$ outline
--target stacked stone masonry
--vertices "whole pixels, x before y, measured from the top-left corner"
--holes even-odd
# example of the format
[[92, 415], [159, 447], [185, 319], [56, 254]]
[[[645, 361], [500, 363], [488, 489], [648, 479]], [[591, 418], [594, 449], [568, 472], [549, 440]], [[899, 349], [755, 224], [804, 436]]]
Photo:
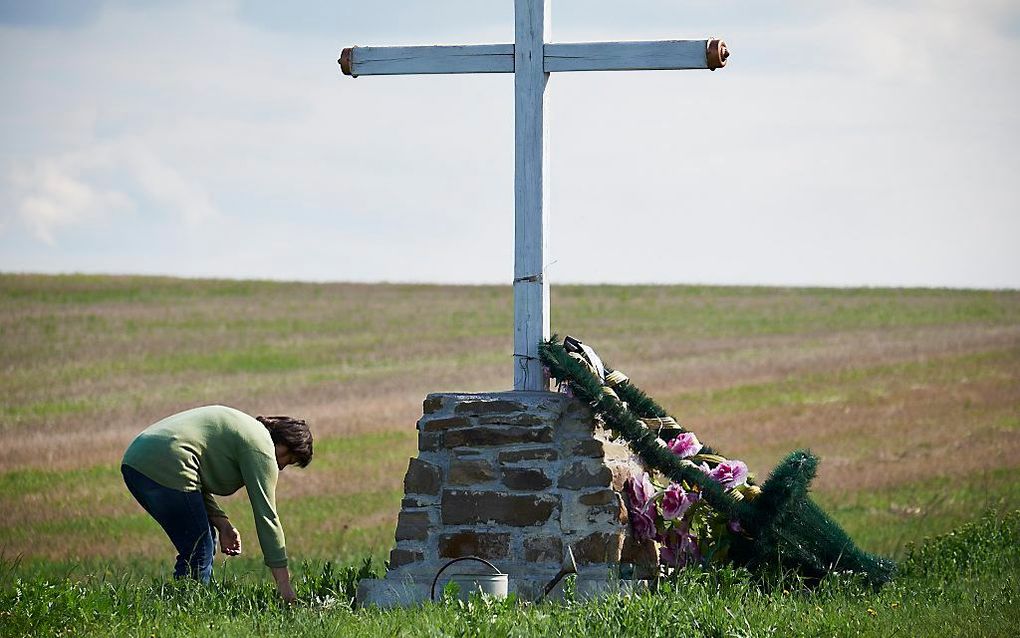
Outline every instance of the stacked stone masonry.
[[[384, 581], [364, 581], [359, 597], [364, 604], [408, 604], [427, 599], [433, 576], [451, 559], [469, 555], [485, 558], [510, 576], [510, 589], [525, 599], [533, 599], [560, 568], [567, 546], [574, 552], [581, 580], [610, 581], [618, 574], [620, 563], [638, 563], [645, 550], [629, 540], [629, 526], [622, 491], [624, 480], [644, 469], [625, 445], [611, 441], [586, 405], [566, 395], [548, 392], [507, 392], [480, 394], [430, 394], [423, 404], [424, 415], [418, 423], [419, 457], [410, 460], [404, 483], [405, 495], [397, 523], [394, 547]], [[484, 565], [461, 561], [456, 570], [486, 572]]]

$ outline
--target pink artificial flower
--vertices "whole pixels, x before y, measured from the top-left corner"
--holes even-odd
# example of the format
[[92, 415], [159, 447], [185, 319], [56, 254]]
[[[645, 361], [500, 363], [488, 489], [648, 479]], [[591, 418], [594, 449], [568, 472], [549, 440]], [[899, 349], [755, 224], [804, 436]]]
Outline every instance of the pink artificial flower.
[[675, 454], [681, 458], [688, 458], [698, 454], [703, 447], [694, 434], [689, 432], [685, 432], [680, 434], [667, 443], [667, 447]]
[[651, 503], [649, 507], [629, 511], [630, 521], [635, 538], [639, 541], [643, 541], [655, 538], [657, 533], [655, 520], [656, 510], [654, 503]]
[[748, 468], [742, 461], [736, 460], [727, 460], [722, 462], [709, 472], [709, 477], [720, 483], [724, 488], [729, 489], [745, 484], [748, 474]]
[[625, 485], [625, 490], [628, 497], [628, 509], [639, 510], [644, 509], [647, 503], [655, 496], [656, 492], [655, 486], [653, 485], [647, 472], [643, 472], [640, 477], [631, 477], [626, 480]]
[[668, 520], [673, 520], [681, 518], [693, 503], [699, 500], [699, 494], [685, 491], [679, 484], [673, 483], [668, 486], [663, 496], [662, 503], [662, 507], [663, 517]]
[[660, 550], [660, 562], [664, 564], [679, 568], [700, 560], [701, 556], [696, 537], [690, 534], [686, 527], [678, 527], [670, 530], [662, 540], [663, 544]]

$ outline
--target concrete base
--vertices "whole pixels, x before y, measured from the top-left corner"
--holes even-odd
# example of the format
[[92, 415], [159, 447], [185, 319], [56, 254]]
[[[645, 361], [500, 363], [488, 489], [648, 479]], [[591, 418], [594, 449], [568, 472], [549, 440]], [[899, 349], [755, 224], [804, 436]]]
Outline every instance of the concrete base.
[[430, 600], [429, 584], [415, 583], [409, 580], [405, 581], [399, 581], [395, 579], [366, 579], [359, 582], [356, 598], [356, 605], [364, 607], [374, 606], [384, 609], [424, 604]]
[[[367, 579], [359, 581], [356, 602], [359, 606], [366, 607], [374, 606], [384, 609], [420, 605], [430, 602], [430, 591], [431, 583], [417, 583], [410, 579], [400, 581], [389, 579]], [[649, 580], [625, 580], [591, 577], [581, 577], [576, 579], [575, 595], [578, 600], [585, 600], [616, 595], [631, 595], [648, 591]], [[537, 602], [540, 598], [546, 583], [532, 580], [515, 580], [511, 578], [509, 582], [509, 590], [523, 602]], [[544, 600], [553, 602], [562, 601], [564, 596], [562, 581]], [[436, 599], [441, 598], [443, 589], [440, 582], [436, 587]]]

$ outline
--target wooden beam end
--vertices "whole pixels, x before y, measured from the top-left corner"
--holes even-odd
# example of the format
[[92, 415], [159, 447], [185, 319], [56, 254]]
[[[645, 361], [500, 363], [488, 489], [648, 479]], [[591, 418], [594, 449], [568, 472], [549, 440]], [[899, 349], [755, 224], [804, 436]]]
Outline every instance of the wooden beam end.
[[708, 69], [713, 70], [724, 67], [729, 56], [729, 52], [726, 44], [723, 40], [715, 38], [708, 39], [707, 50], [707, 63]]
[[353, 60], [353, 53], [354, 47], [347, 47], [342, 50], [340, 58], [338, 60], [343, 74], [352, 77], [357, 77], [353, 72], [352, 66]]

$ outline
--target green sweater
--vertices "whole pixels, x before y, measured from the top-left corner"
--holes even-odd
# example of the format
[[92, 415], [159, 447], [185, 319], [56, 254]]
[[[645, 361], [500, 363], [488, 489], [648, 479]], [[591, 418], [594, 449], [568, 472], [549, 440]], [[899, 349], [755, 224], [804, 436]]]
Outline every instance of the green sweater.
[[266, 427], [254, 418], [238, 410], [223, 406], [205, 406], [172, 415], [148, 427], [135, 438], [126, 451], [122, 462], [165, 487], [188, 492], [202, 491], [208, 515], [225, 517], [212, 495], [230, 495], [245, 486], [252, 506], [257, 534], [266, 565], [273, 567], [287, 566], [287, 559], [284, 533], [276, 511], [275, 494], [279, 471], [275, 455], [275, 446]]

